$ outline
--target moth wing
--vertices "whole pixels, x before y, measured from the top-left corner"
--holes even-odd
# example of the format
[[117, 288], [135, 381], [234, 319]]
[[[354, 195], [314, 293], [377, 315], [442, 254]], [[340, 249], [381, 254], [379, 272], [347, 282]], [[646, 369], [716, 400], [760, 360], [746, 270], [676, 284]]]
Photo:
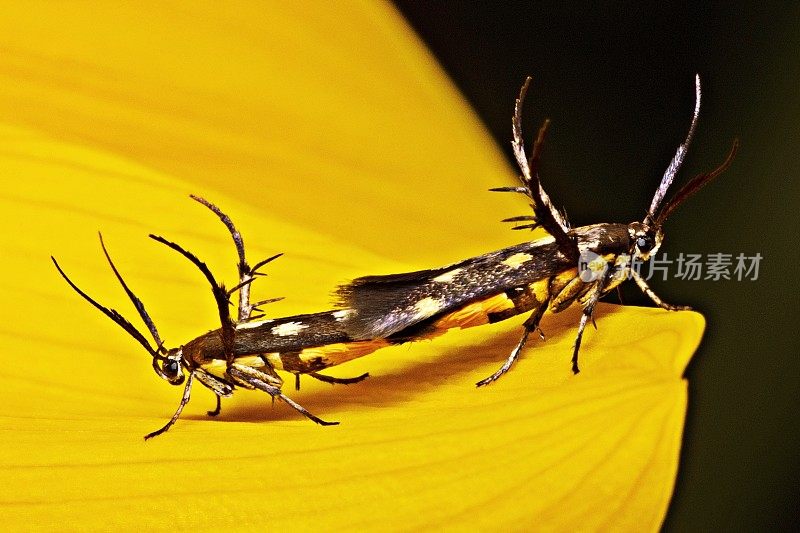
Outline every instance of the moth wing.
[[343, 324], [344, 330], [355, 340], [387, 337], [432, 317], [453, 311], [467, 304], [553, 275], [570, 262], [559, 251], [558, 245], [551, 237], [540, 241], [524, 243], [440, 268], [393, 275], [362, 277], [338, 288], [338, 305], [353, 310]]

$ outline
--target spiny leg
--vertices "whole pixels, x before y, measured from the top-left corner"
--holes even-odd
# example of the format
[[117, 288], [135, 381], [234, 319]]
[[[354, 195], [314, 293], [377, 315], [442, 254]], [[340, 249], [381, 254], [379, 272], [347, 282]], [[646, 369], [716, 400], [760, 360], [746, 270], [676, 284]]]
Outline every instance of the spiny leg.
[[309, 372], [308, 375], [315, 379], [326, 383], [333, 384], [338, 384], [347, 385], [357, 383], [362, 381], [369, 377], [369, 373], [364, 373], [358, 376], [353, 377], [349, 378], [342, 378], [324, 375], [316, 372]]
[[596, 330], [597, 326], [594, 320], [593, 313], [595, 305], [603, 294], [605, 288], [614, 274], [614, 268], [606, 268], [602, 277], [595, 282], [590, 291], [579, 300], [583, 306], [583, 310], [580, 323], [573, 350], [572, 363], [572, 372], [577, 375], [580, 371], [578, 363], [579, 350], [581, 345], [583, 332], [587, 323], [591, 319]]
[[[309, 372], [304, 374], [323, 382], [331, 384], [338, 384], [347, 385], [357, 383], [369, 377], [369, 373], [368, 372], [361, 375], [350, 378], [342, 378], [324, 375], [316, 372]], [[295, 373], [295, 390], [300, 391], [300, 373]]]
[[574, 374], [578, 374], [580, 371], [578, 364], [578, 356], [582, 340], [582, 335], [589, 318], [590, 318], [594, 308], [585, 308], [582, 314], [574, 346], [572, 360], [572, 370]]
[[268, 393], [273, 399], [277, 398], [284, 401], [288, 405], [314, 422], [320, 425], [326, 426], [339, 424], [339, 422], [332, 422], [326, 421], [314, 415], [300, 405], [283, 394], [280, 389], [280, 385], [269, 383], [271, 377], [255, 369], [238, 365], [233, 365], [228, 371], [229, 375], [253, 388]]
[[546, 120], [540, 128], [531, 153], [530, 157], [526, 156], [522, 135], [522, 107], [531, 78], [527, 77], [516, 100], [512, 124], [513, 139], [512, 146], [516, 160], [521, 172], [520, 180], [523, 186], [494, 188], [489, 190], [501, 192], [514, 192], [526, 195], [532, 202], [531, 206], [534, 212], [533, 218], [527, 217], [514, 217], [505, 220], [511, 222], [531, 222], [516, 227], [513, 229], [531, 229], [540, 226], [555, 238], [561, 252], [569, 259], [577, 261], [579, 254], [576, 238], [569, 234], [569, 225], [564, 215], [555, 209], [549, 197], [542, 187], [538, 172], [542, 147], [551, 121]]
[[665, 302], [658, 296], [655, 293], [641, 276], [642, 275], [634, 270], [631, 270], [632, 276], [639, 287], [656, 305], [666, 310], [672, 311], [691, 310], [690, 306], [673, 305]]
[[337, 425], [340, 423], [337, 421], [326, 421], [314, 415], [308, 411], [303, 407], [286, 396], [278, 390], [278, 392], [272, 396], [274, 397], [278, 397], [290, 406], [314, 422], [320, 425], [325, 426]]
[[[528, 337], [531, 332], [539, 329], [539, 323], [546, 307], [546, 304], [541, 304], [526, 320], [523, 324], [523, 332], [522, 336], [517, 344], [501, 367], [494, 373], [490, 376], [476, 383], [476, 387], [484, 386], [495, 381], [507, 372], [518, 358], [527, 341]], [[540, 337], [544, 337], [540, 329]]]
[[144, 436], [144, 441], [166, 432], [175, 423], [180, 416], [185, 405], [189, 402], [193, 378], [193, 373], [189, 373], [186, 382], [183, 394], [181, 400], [177, 409], [170, 420], [161, 428]]
[[194, 376], [205, 386], [215, 393], [216, 401], [216, 408], [212, 411], [207, 411], [209, 416], [217, 416], [221, 411], [221, 397], [230, 397], [233, 392], [233, 385], [226, 381], [213, 375], [201, 368], [197, 368], [193, 370]]
[[235, 227], [231, 219], [214, 204], [199, 196], [189, 195], [192, 199], [203, 205], [216, 214], [230, 232], [236, 248], [239, 261], [237, 265], [240, 279], [239, 283], [237, 287], [240, 291], [238, 315], [239, 322], [249, 316], [249, 312], [245, 314], [249, 299], [249, 284], [252, 279], [250, 275], [250, 268], [246, 261], [243, 240], [240, 233]]
[[[273, 400], [277, 397], [281, 399], [316, 423], [323, 425], [333, 425], [339, 422], [327, 422], [315, 416], [280, 392], [282, 382], [276, 377], [234, 363], [234, 349], [235, 327], [229, 309], [231, 291], [227, 291], [222, 284], [217, 282], [205, 263], [179, 245], [151, 233], [151, 238], [168, 246], [190, 260], [203, 274], [211, 285], [221, 322], [221, 338], [227, 365], [227, 376], [270, 394]], [[245, 273], [250, 277], [240, 282], [234, 290], [240, 289], [240, 317], [243, 313], [246, 321], [255, 306], [249, 305], [249, 291], [242, 296], [242, 289], [249, 286], [257, 269], [277, 258], [282, 254], [275, 255], [260, 262], [251, 268], [246, 264], [242, 239], [229, 217], [207, 201], [193, 196], [194, 199], [206, 206], [217, 214], [232, 234], [240, 260], [240, 274]]]
[[619, 301], [620, 305], [625, 305], [624, 298], [623, 300], [623, 295], [621, 290], [621, 286], [617, 286], [616, 289], [617, 296]]
[[214, 417], [220, 414], [221, 410], [221, 396], [215, 394], [216, 402], [216, 406], [213, 410], [207, 411], [207, 415], [213, 417]]
[[191, 198], [205, 206], [218, 216], [230, 233], [236, 248], [239, 261], [237, 266], [239, 275], [239, 282], [234, 288], [228, 291], [229, 295], [237, 290], [239, 291], [238, 322], [243, 322], [249, 320], [253, 311], [258, 310], [258, 306], [280, 300], [281, 298], [260, 301], [253, 304], [250, 303], [250, 284], [255, 280], [255, 276], [261, 275], [257, 270], [283, 254], [277, 254], [262, 261], [250, 268], [245, 257], [245, 250], [243, 240], [241, 235], [228, 215], [223, 212], [214, 204], [198, 196], [190, 195]]
[[527, 340], [529, 334], [531, 330], [524, 328], [522, 336], [520, 340], [502, 366], [494, 373], [490, 376], [476, 383], [476, 387], [484, 386], [495, 381], [509, 370], [518, 357]]
[[[246, 320], [253, 308], [249, 303], [249, 292], [243, 290], [255, 279], [252, 275], [255, 270], [280, 256], [279, 254], [258, 263], [255, 267], [251, 268], [246, 264], [242, 239], [229, 217], [223, 213], [214, 205], [201, 198], [193, 196], [191, 197], [216, 213], [232, 234], [240, 260], [239, 265], [240, 275], [251, 276], [241, 282], [231, 291], [227, 291], [223, 285], [217, 282], [207, 265], [201, 261], [196, 256], [179, 245], [162, 237], [151, 234], [151, 238], [169, 247], [178, 252], [193, 263], [203, 274], [211, 286], [221, 323], [221, 339], [227, 367], [226, 372], [232, 377], [231, 371], [234, 364], [234, 344], [236, 331], [234, 322], [229, 314], [230, 296], [234, 290], [240, 290], [240, 316], [244, 311]], [[276, 380], [277, 391], [282, 383]], [[219, 412], [216, 408], [214, 412]]]

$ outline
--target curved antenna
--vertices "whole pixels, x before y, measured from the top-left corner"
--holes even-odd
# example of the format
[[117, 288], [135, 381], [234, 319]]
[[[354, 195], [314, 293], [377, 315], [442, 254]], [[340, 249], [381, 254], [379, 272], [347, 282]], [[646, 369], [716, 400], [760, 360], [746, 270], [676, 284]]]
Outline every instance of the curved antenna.
[[214, 204], [196, 195], [190, 194], [190, 198], [203, 205], [217, 215], [230, 232], [236, 248], [239, 260], [238, 268], [240, 276], [250, 272], [250, 268], [246, 262], [243, 240], [240, 233], [236, 228], [230, 217], [224, 213]]
[[685, 140], [678, 148], [676, 153], [666, 170], [663, 176], [659, 186], [652, 200], [648, 213], [648, 219], [656, 219], [655, 215], [684, 160], [685, 156], [694, 134], [698, 119], [701, 101], [701, 87], [699, 74], [695, 75], [695, 106], [692, 120], [689, 131]]
[[[560, 251], [568, 256], [577, 260], [578, 252], [576, 241], [569, 233], [569, 226], [565, 218], [553, 205], [549, 197], [542, 187], [539, 176], [539, 164], [542, 148], [550, 123], [549, 119], [545, 120], [538, 132], [530, 157], [526, 155], [522, 134], [522, 108], [528, 88], [532, 79], [529, 75], [525, 80], [515, 101], [514, 114], [512, 118], [512, 147], [514, 155], [521, 172], [520, 180], [523, 187], [489, 189], [495, 191], [521, 192], [530, 198], [534, 212], [535, 222], [551, 235], [559, 244]], [[524, 225], [520, 229], [527, 227], [534, 227], [530, 225]]]
[[98, 232], [102, 250], [113, 272], [138, 312], [141, 318], [146, 325], [152, 336], [159, 352], [163, 352], [163, 342], [160, 337], [155, 325], [145, 308], [143, 303], [130, 289], [122, 277], [112, 260], [107, 250], [101, 233]]
[[150, 238], [165, 245], [181, 254], [196, 266], [203, 274], [212, 287], [212, 292], [217, 306], [222, 328], [222, 338], [225, 355], [227, 360], [232, 362], [233, 358], [233, 345], [235, 332], [233, 323], [228, 306], [230, 305], [229, 294], [223, 286], [217, 282], [207, 265], [196, 256], [179, 245], [158, 235], [150, 234]]
[[253, 310], [259, 310], [258, 306], [268, 302], [264, 301], [253, 304], [250, 303], [250, 284], [254, 281], [256, 276], [264, 275], [257, 270], [283, 254], [277, 254], [257, 263], [251, 267], [246, 260], [243, 239], [230, 217], [214, 204], [201, 197], [194, 195], [189, 195], [192, 199], [205, 206], [215, 214], [227, 228], [234, 242], [239, 260], [237, 265], [239, 277], [239, 283], [232, 289], [228, 290], [228, 296], [239, 290], [238, 317], [239, 322], [250, 320]]
[[739, 143], [738, 139], [734, 139], [733, 144], [725, 160], [715, 169], [707, 173], [699, 174], [693, 178], [685, 185], [671, 198], [666, 202], [661, 210], [654, 219], [656, 225], [660, 226], [675, 209], [696, 193], [703, 187], [722, 173], [730, 166], [738, 149]]
[[55, 258], [51, 255], [51, 259], [59, 273], [65, 280], [79, 295], [104, 314], [123, 329], [142, 345], [153, 358], [162, 360], [165, 358], [155, 350], [141, 332], [140, 332], [127, 320], [118, 312], [112, 308], [108, 308], [100, 304], [74, 284], [61, 268]]
[[207, 265], [196, 256], [179, 245], [160, 236], [150, 233], [149, 237], [154, 240], [163, 244], [176, 251], [192, 262], [203, 274], [210, 284], [216, 300], [220, 316], [224, 324], [231, 321], [228, 307], [229, 303], [228, 298], [228, 294], [222, 285], [217, 282]]

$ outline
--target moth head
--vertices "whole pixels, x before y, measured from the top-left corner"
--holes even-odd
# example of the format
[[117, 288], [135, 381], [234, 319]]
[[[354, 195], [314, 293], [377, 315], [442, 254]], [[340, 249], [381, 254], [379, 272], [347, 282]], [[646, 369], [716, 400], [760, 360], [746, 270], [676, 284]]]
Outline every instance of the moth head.
[[[734, 140], [732, 147], [725, 161], [715, 169], [709, 172], [700, 174], [694, 177], [666, 202], [664, 201], [666, 194], [682, 164], [695, 131], [699, 114], [701, 98], [701, 89], [699, 75], [695, 76], [695, 105], [691, 124], [685, 141], [681, 144], [666, 170], [651, 203], [642, 225], [655, 228], [654, 245], [656, 249], [661, 240], [658, 236], [665, 221], [674, 210], [729, 167], [738, 148], [738, 139]], [[638, 242], [634, 243], [638, 250]]]
[[628, 231], [631, 244], [631, 254], [635, 260], [643, 262], [649, 260], [650, 256], [656, 254], [661, 245], [663, 238], [663, 232], [661, 226], [650, 225], [645, 222], [634, 222], [628, 225]]
[[174, 385], [178, 385], [184, 382], [185, 377], [183, 373], [182, 362], [182, 348], [176, 348], [165, 351], [167, 352], [163, 355], [160, 354], [153, 357], [153, 367], [156, 373], [163, 379]]

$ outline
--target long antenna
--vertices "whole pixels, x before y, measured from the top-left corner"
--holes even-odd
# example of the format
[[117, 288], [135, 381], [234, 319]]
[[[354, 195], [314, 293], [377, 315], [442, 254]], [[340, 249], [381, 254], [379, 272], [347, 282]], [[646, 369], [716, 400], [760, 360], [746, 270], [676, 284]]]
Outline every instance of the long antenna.
[[107, 250], [101, 233], [98, 232], [102, 250], [112, 270], [115, 275], [138, 312], [141, 318], [146, 325], [152, 336], [156, 344], [158, 352], [163, 350], [163, 342], [160, 337], [155, 325], [145, 308], [143, 303], [130, 289], [122, 277], [112, 260]]
[[722, 173], [730, 166], [738, 149], [739, 143], [738, 139], [734, 139], [732, 146], [725, 160], [715, 169], [707, 173], [700, 174], [694, 177], [663, 205], [663, 207], [654, 219], [657, 225], [661, 225], [675, 209], [696, 193], [703, 187]]
[[64, 272], [54, 257], [50, 257], [59, 273], [65, 280], [79, 295], [104, 314], [128, 333], [143, 346], [154, 359], [163, 359], [163, 356], [158, 353], [150, 344], [148, 340], [127, 320], [118, 312], [114, 309], [103, 306], [79, 288]]
[[701, 87], [699, 74], [695, 75], [695, 106], [692, 120], [689, 131], [685, 140], [678, 148], [676, 153], [666, 170], [663, 176], [659, 186], [652, 200], [648, 213], [648, 218], [653, 220], [658, 209], [683, 162], [687, 151], [695, 132], [699, 114], [701, 101]]

